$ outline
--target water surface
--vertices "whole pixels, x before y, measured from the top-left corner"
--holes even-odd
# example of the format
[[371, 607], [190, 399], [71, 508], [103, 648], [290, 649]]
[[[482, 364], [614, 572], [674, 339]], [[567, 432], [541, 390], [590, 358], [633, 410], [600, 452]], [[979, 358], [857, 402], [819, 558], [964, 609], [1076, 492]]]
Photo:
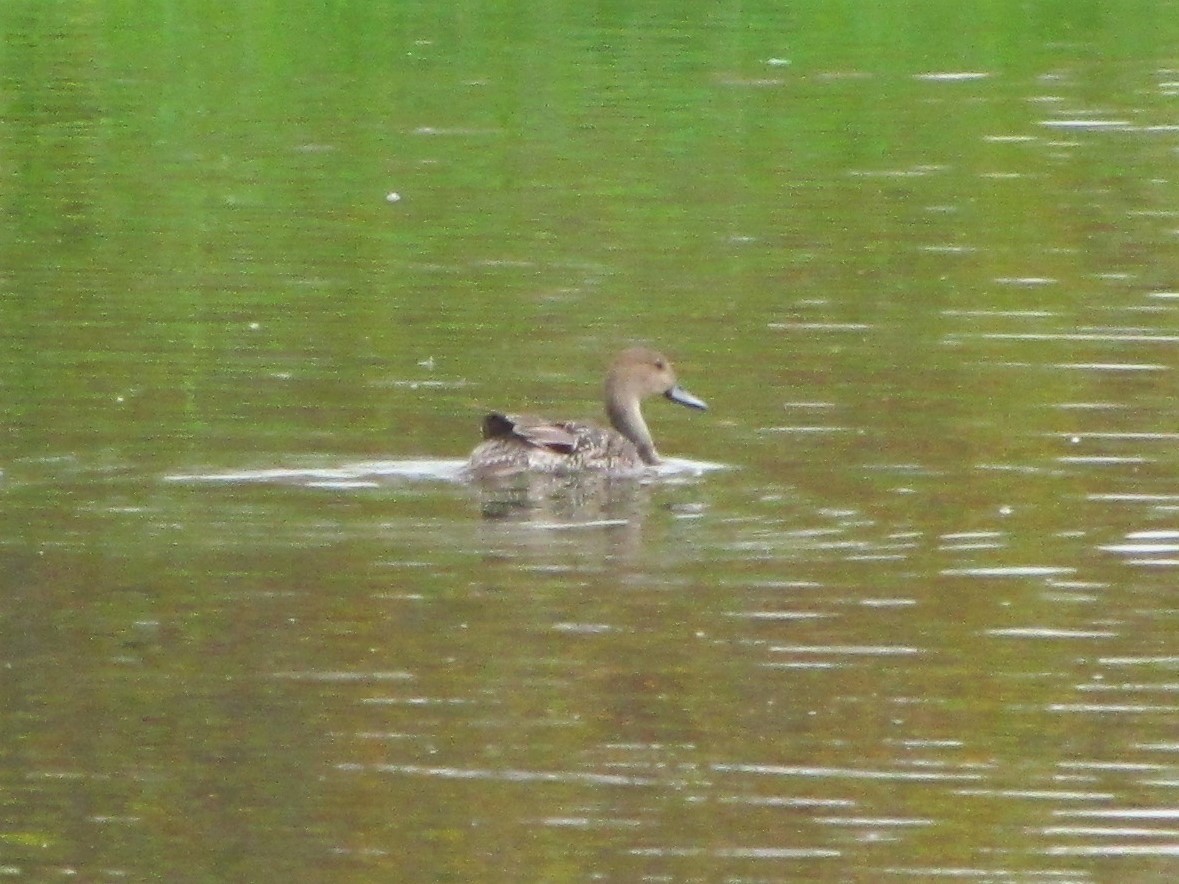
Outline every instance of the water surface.
[[[0, 644], [7, 696], [0, 722], [0, 873], [16, 879], [536, 881], [1173, 880], [1179, 859], [1179, 649], [1174, 584], [1179, 562], [1176, 396], [1179, 332], [1179, 11], [1171, 1], [1118, 10], [1009, 3], [869, 9], [853, 4], [725, 5], [701, 17], [669, 2], [615, 9], [474, 2], [284, 11], [10, 4], [0, 13], [7, 51], [0, 59], [0, 439]], [[646, 480], [482, 490], [459, 479], [486, 407], [595, 416], [602, 368], [618, 346], [657, 343], [713, 410], [695, 415], [651, 401], [647, 420], [673, 468]]]

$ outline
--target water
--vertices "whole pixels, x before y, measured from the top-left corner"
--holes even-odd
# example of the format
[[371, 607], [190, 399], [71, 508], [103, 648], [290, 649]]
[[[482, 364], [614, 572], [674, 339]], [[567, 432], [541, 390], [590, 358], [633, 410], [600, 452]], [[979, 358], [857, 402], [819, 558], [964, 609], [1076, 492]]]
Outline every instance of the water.
[[[0, 58], [0, 416], [0, 664], [2, 668], [0, 870], [4, 877], [173, 880], [1172, 881], [1179, 856], [1179, 652], [1174, 584], [1179, 558], [1176, 407], [1179, 16], [1173, 3], [1144, 3], [1113, 16], [1083, 7], [994, 3], [962, 8], [722, 5], [705, 20], [663, 2], [624, 9], [408, 4], [283, 14], [10, 3], [0, 14], [7, 50]], [[669, 467], [643, 480], [472, 488], [458, 472], [489, 406], [586, 417], [597, 413], [601, 368], [620, 344], [654, 342], [713, 410], [694, 414], [651, 401], [646, 415]]]

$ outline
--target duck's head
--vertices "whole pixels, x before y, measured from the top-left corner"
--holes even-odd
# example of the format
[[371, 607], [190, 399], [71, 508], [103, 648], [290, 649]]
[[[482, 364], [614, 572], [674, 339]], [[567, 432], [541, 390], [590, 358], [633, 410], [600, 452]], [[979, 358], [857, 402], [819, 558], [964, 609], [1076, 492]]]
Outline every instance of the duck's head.
[[707, 410], [707, 404], [681, 387], [670, 362], [662, 353], [647, 347], [633, 347], [620, 352], [612, 363], [607, 377], [606, 390], [608, 403], [619, 405], [656, 395], [662, 395], [669, 400], [694, 409]]
[[643, 347], [635, 347], [623, 351], [614, 359], [606, 379], [605, 392], [607, 413], [614, 428], [635, 444], [644, 463], [653, 465], [661, 462], [641, 411], [640, 403], [643, 398], [660, 394], [672, 401], [696, 409], [707, 410], [706, 403], [680, 387], [670, 361], [658, 351]]

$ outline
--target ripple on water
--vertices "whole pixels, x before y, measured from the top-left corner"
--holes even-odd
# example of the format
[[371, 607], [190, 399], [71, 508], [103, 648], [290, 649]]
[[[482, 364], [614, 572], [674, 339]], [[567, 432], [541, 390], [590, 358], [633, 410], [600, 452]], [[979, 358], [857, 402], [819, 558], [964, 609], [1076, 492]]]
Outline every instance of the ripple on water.
[[985, 332], [968, 336], [981, 340], [1004, 341], [1132, 343], [1172, 343], [1179, 342], [1179, 336], [1160, 332], [1113, 328], [1104, 331], [1082, 332], [1040, 332], [1036, 333], [996, 332]]
[[970, 782], [983, 780], [984, 774], [978, 771], [958, 769], [932, 770], [920, 770], [823, 766], [732, 763], [717, 763], [710, 766], [714, 772], [732, 774], [749, 774], [757, 776], [859, 780], [927, 782]]
[[820, 848], [786, 848], [774, 847], [722, 848], [672, 847], [630, 848], [627, 853], [633, 856], [662, 857], [698, 857], [768, 859], [800, 859], [833, 858], [842, 856], [842, 852], [834, 849]]
[[[374, 461], [347, 462], [336, 466], [262, 468], [216, 472], [175, 473], [163, 476], [164, 482], [198, 484], [244, 484], [265, 483], [327, 488], [363, 488], [376, 487], [388, 481], [415, 481], [456, 483], [465, 482], [466, 459], [443, 459], [411, 458]], [[661, 464], [646, 471], [642, 476], [671, 480], [698, 477], [711, 472], [730, 469], [726, 464], [680, 458], [668, 457]]]
[[389, 479], [456, 482], [461, 480], [465, 461], [456, 459], [400, 459], [394, 460], [352, 462], [330, 467], [282, 467], [226, 471], [222, 472], [169, 474], [163, 477], [165, 482], [202, 484], [239, 484], [262, 483], [286, 484], [315, 487], [327, 484], [331, 487], [374, 487], [381, 481]]
[[589, 817], [550, 817], [537, 820], [535, 824], [550, 828], [577, 829], [594, 829], [639, 828], [643, 826], [643, 822], [639, 820]]
[[1075, 573], [1076, 568], [1061, 566], [1014, 565], [1010, 566], [986, 566], [943, 569], [940, 574], [944, 576], [956, 576], [990, 578], [1005, 578], [1050, 577]]
[[938, 550], [945, 552], [961, 552], [982, 550], [1001, 549], [1006, 545], [1007, 539], [1002, 532], [990, 530], [954, 532], [941, 535], [938, 541]]
[[271, 673], [272, 678], [282, 680], [309, 682], [338, 683], [362, 683], [413, 680], [414, 674], [404, 671], [375, 671], [371, 672], [355, 671], [329, 671], [310, 670], [306, 671], [283, 671]]
[[642, 787], [663, 784], [662, 780], [651, 777], [576, 771], [546, 771], [522, 769], [469, 768], [380, 763], [376, 764], [341, 763], [336, 765], [338, 771], [359, 773], [368, 772], [450, 780], [484, 780], [514, 782], [532, 782], [578, 784], [597, 786]]
[[1075, 117], [1071, 118], [1048, 119], [1040, 121], [1041, 126], [1058, 129], [1108, 131], [1125, 131], [1133, 128], [1130, 121], [1118, 119], [1105, 119], [1093, 117]]
[[832, 614], [804, 611], [778, 610], [755, 610], [751, 611], [743, 611], [727, 612], [725, 616], [741, 619], [764, 621], [798, 621], [826, 619], [837, 615]]
[[1121, 556], [1124, 564], [1142, 567], [1162, 568], [1179, 567], [1179, 531], [1168, 529], [1152, 529], [1127, 533], [1124, 542], [1099, 545], [1098, 549]]
[[1061, 456], [1056, 458], [1057, 462], [1065, 464], [1096, 466], [1139, 465], [1153, 463], [1155, 459], [1139, 456], [1091, 455], [1093, 456]]
[[1024, 627], [997, 628], [985, 630], [985, 634], [1000, 637], [1042, 639], [1103, 639], [1116, 637], [1118, 633], [1111, 630], [1066, 629], [1062, 628], [1041, 626]]
[[811, 332], [862, 332], [875, 330], [876, 326], [870, 323], [854, 322], [800, 322], [769, 322], [766, 327], [775, 330]]
[[990, 77], [992, 73], [983, 71], [943, 71], [939, 72], [930, 72], [913, 75], [915, 80], [930, 82], [958, 82], [984, 80]]
[[1051, 277], [1027, 276], [1017, 276], [1013, 277], [995, 277], [994, 282], [999, 285], [1015, 286], [1022, 287], [1040, 287], [1054, 285], [1058, 283], [1058, 279]]
[[829, 645], [774, 645], [769, 648], [770, 652], [786, 654], [843, 656], [853, 657], [880, 656], [888, 657], [895, 656], [913, 656], [925, 653], [922, 649], [908, 646], [874, 645], [847, 645], [843, 646]]
[[[1108, 807], [1079, 809], [1058, 809], [1052, 813], [1058, 822], [1041, 828], [1040, 833], [1058, 842], [1043, 849], [1046, 854], [1060, 856], [1179, 856], [1179, 829], [1175, 825], [1179, 818], [1179, 807]], [[1061, 843], [1066, 839], [1076, 839], [1067, 843]], [[1142, 843], [1148, 839], [1158, 843]]]
[[1078, 362], [1074, 363], [1054, 363], [1053, 367], [1068, 370], [1104, 372], [1157, 372], [1169, 370], [1169, 366], [1155, 363], [1111, 362]]

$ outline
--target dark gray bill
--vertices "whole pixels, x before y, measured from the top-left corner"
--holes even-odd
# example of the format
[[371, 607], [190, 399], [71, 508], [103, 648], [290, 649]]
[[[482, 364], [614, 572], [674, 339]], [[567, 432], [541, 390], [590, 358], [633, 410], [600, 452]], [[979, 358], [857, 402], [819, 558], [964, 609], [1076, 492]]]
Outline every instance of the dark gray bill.
[[664, 395], [669, 400], [688, 407], [701, 410], [707, 410], [708, 406], [704, 401], [696, 397], [681, 387], [678, 384], [667, 390]]

